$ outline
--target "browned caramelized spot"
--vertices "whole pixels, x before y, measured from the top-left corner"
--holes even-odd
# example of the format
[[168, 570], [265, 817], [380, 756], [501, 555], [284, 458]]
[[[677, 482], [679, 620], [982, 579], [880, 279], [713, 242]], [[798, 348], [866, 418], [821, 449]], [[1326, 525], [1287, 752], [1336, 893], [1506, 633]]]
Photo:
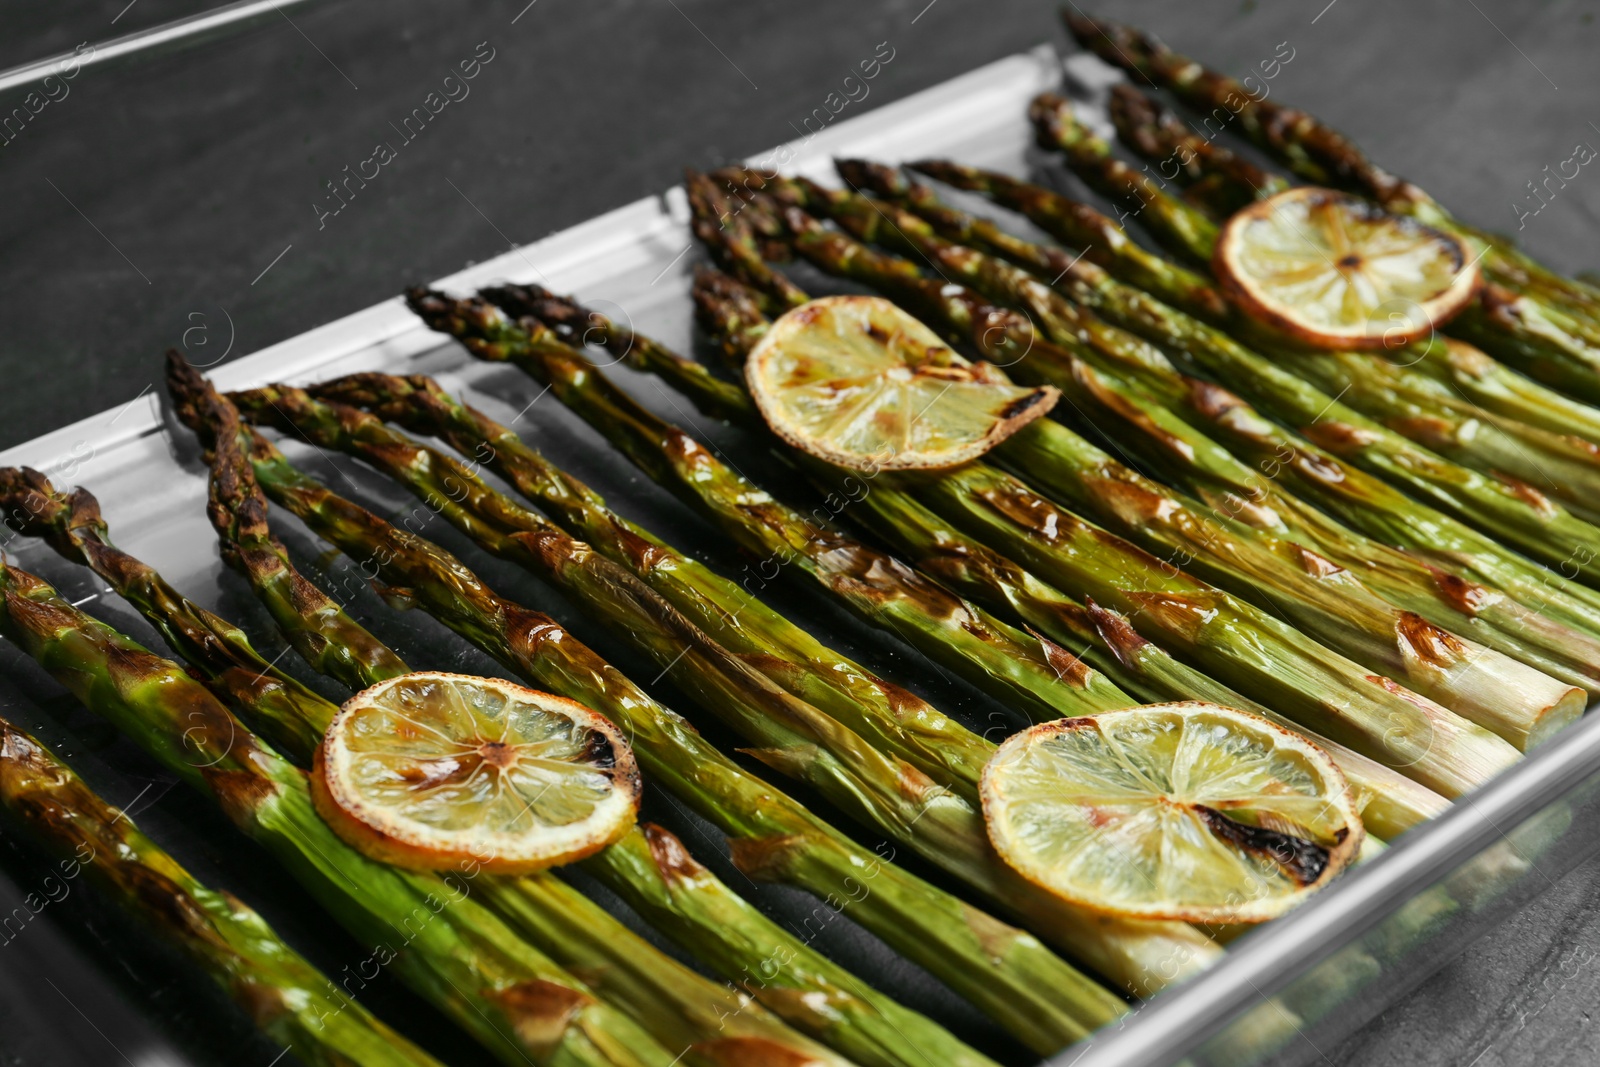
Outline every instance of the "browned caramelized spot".
[[1308, 574], [1318, 578], [1326, 578], [1342, 573], [1345, 569], [1311, 550], [1296, 546], [1299, 554], [1302, 567]]
[[[499, 770], [504, 770], [514, 765], [517, 759], [517, 753], [515, 747], [498, 740], [490, 740], [481, 742], [477, 753], [482, 762]], [[606, 747], [608, 752], [610, 747], [608, 743]]]
[[[521, 657], [532, 659], [540, 655], [543, 644], [548, 641], [560, 641], [566, 637], [566, 631], [548, 615], [508, 603], [504, 605], [508, 633], [513, 650]], [[571, 642], [568, 647], [576, 646], [576, 642]]]
[[1143, 614], [1166, 631], [1176, 633], [1185, 641], [1193, 641], [1199, 636], [1208, 617], [1214, 609], [1213, 598], [1160, 592], [1137, 592], [1129, 595]]
[[698, 1042], [692, 1046], [699, 1060], [719, 1067], [802, 1067], [819, 1062], [818, 1057], [803, 1048], [784, 1044], [772, 1039], [750, 1036], [723, 1038], [708, 1042]]
[[[1327, 868], [1330, 857], [1328, 849], [1308, 840], [1265, 828], [1250, 826], [1236, 821], [1210, 807], [1197, 804], [1192, 807], [1215, 836], [1249, 853], [1269, 859], [1302, 887], [1315, 883]], [[1342, 827], [1338, 833], [1342, 835], [1346, 832]]]
[[1154, 522], [1165, 522], [1177, 505], [1170, 497], [1136, 482], [1109, 478], [1090, 478], [1090, 483], [1103, 501], [1121, 523], [1131, 526], [1140, 526]]
[[1360, 450], [1374, 443], [1379, 438], [1372, 432], [1346, 423], [1335, 421], [1319, 421], [1301, 429], [1304, 436], [1320, 446], [1336, 453], [1343, 453]]
[[280, 785], [252, 772], [209, 767], [201, 772], [209, 788], [230, 820], [240, 825], [248, 825], [254, 814], [259, 808], [278, 793]]
[[1057, 678], [1076, 688], [1086, 688], [1094, 673], [1092, 668], [1080, 658], [1043, 635], [1029, 628], [1029, 632], [1038, 640], [1047, 662]]
[[549, 1049], [561, 1041], [575, 1016], [595, 1000], [582, 991], [540, 979], [533, 979], [499, 990], [486, 991], [486, 998], [498, 1006], [522, 1043], [539, 1050]]
[[1074, 368], [1077, 379], [1086, 386], [1100, 406], [1136, 428], [1144, 435], [1187, 461], [1194, 460], [1194, 449], [1185, 441], [1161, 427], [1145, 412], [1118, 393], [1107, 387], [1101, 377], [1086, 367], [1078, 365]]
[[1445, 667], [1459, 661], [1466, 651], [1466, 647], [1461, 640], [1454, 635], [1434, 625], [1415, 613], [1406, 611], [1399, 614], [1398, 627], [1400, 635], [1424, 661], [1436, 666]]
[[988, 489], [977, 493], [979, 499], [992, 509], [1013, 522], [1049, 542], [1055, 542], [1062, 532], [1062, 515], [1053, 505], [1034, 494], [997, 489]]
[[1502, 473], [1495, 472], [1494, 477], [1508, 488], [1522, 501], [1546, 517], [1553, 516], [1557, 509], [1551, 500], [1541, 492], [1528, 483]]
[[1468, 344], [1452, 339], [1446, 338], [1448, 361], [1452, 369], [1460, 373], [1476, 378], [1481, 378], [1493, 371], [1497, 364], [1483, 352]]
[[1443, 709], [1433, 701], [1405, 687], [1385, 676], [1367, 675], [1366, 680], [1423, 711], [1431, 719]]
[[868, 681], [882, 693], [895, 717], [901, 720], [910, 719], [935, 710], [926, 701], [904, 688], [869, 674]]
[[1296, 451], [1294, 459], [1295, 467], [1309, 477], [1330, 485], [1343, 483], [1346, 476], [1345, 469], [1340, 465], [1324, 457], [1302, 451]]
[[798, 835], [778, 835], [759, 838], [738, 837], [729, 839], [730, 857], [735, 867], [753, 881], [778, 881], [783, 877], [795, 852], [802, 840]]
[[1456, 438], [1455, 423], [1442, 417], [1424, 416], [1412, 416], [1392, 418], [1388, 423], [1390, 428], [1403, 435], [1436, 450], [1441, 450], [1452, 445]]
[[669, 831], [653, 823], [642, 823], [639, 828], [645, 838], [656, 866], [667, 881], [688, 881], [698, 878], [706, 873], [706, 869], [696, 861], [679, 839]]
[[1187, 382], [1189, 389], [1189, 405], [1208, 419], [1217, 419], [1233, 409], [1246, 406], [1244, 401], [1234, 394], [1218, 385], [1198, 379], [1190, 378]]
[[1492, 594], [1482, 586], [1435, 567], [1429, 567], [1436, 586], [1443, 597], [1451, 603], [1456, 609], [1469, 616], [1475, 616], [1492, 598]]
[[1125, 666], [1133, 666], [1137, 655], [1150, 643], [1138, 633], [1124, 616], [1115, 611], [1101, 607], [1090, 598], [1086, 603], [1088, 618], [1102, 640]]

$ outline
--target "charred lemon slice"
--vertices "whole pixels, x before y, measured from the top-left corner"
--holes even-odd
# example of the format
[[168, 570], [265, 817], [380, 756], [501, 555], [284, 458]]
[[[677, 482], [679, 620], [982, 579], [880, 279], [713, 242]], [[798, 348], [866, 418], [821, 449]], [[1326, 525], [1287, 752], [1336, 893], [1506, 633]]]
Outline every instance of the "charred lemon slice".
[[817, 299], [786, 313], [773, 324], [746, 360], [746, 377], [752, 397], [771, 428], [790, 445], [842, 467], [868, 470], [951, 467], [982, 455], [1030, 421], [1048, 412], [1060, 395], [1053, 387], [1026, 388], [1014, 385], [993, 365], [969, 362], [945, 345], [931, 329], [887, 300], [878, 297], [840, 296]]
[[1235, 924], [1260, 922], [1280, 915], [1334, 877], [1359, 850], [1364, 834], [1354, 797], [1341, 772], [1322, 749], [1265, 719], [1208, 703], [1184, 702], [1140, 707], [1045, 723], [1010, 737], [993, 755], [981, 778], [981, 796], [989, 837], [1004, 860], [1028, 879], [1074, 903], [1129, 918]]
[[494, 873], [525, 873], [583, 858], [616, 841], [634, 825], [641, 785], [633, 752], [608, 720], [576, 702], [499, 680], [436, 672], [403, 675], [365, 690], [345, 702], [325, 733], [312, 774], [313, 798], [323, 819], [350, 844], [375, 859], [414, 869], [446, 869], [470, 862]]
[[1315, 187], [1300, 187], [1255, 203], [1232, 216], [1221, 230], [1212, 268], [1228, 295], [1251, 316], [1306, 344], [1340, 348], [1397, 347], [1443, 325], [1469, 302], [1476, 292], [1480, 274], [1460, 241], [1407, 217], [1392, 215], [1359, 197]]

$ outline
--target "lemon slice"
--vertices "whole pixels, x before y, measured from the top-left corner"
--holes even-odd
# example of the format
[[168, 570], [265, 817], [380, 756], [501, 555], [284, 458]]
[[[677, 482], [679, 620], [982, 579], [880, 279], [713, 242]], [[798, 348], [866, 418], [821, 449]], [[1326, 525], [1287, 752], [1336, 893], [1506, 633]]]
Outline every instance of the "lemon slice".
[[1255, 923], [1278, 916], [1334, 877], [1359, 850], [1364, 834], [1352, 790], [1326, 753], [1303, 738], [1254, 715], [1199, 701], [1132, 708], [1041, 724], [1007, 739], [986, 765], [981, 782], [982, 803], [990, 839], [1006, 862], [1032, 882], [1085, 907], [1123, 917], [1215, 923]]
[[968, 362], [942, 342], [931, 329], [884, 298], [839, 295], [814, 300], [781, 316], [746, 358], [746, 375], [750, 392], [767, 423], [784, 440], [803, 451], [843, 467], [866, 470], [951, 467], [982, 455], [1027, 423], [1049, 411], [1060, 395], [1054, 387], [1019, 388], [992, 364]]
[[392, 679], [357, 693], [339, 709], [319, 748], [312, 775], [313, 797], [320, 814], [347, 842], [372, 858], [413, 869], [444, 869], [470, 863], [494, 873], [526, 873], [589, 856], [623, 836], [634, 824], [641, 788], [636, 762], [629, 746], [607, 719], [578, 703], [500, 680], [437, 672], [418, 672]]
[[1474, 297], [1480, 276], [1460, 241], [1407, 217], [1392, 215], [1359, 197], [1315, 187], [1300, 187], [1253, 204], [1232, 216], [1222, 229], [1214, 254], [1213, 269], [1228, 295], [1249, 314], [1303, 342], [1324, 347], [1363, 348], [1397, 347], [1443, 325]]

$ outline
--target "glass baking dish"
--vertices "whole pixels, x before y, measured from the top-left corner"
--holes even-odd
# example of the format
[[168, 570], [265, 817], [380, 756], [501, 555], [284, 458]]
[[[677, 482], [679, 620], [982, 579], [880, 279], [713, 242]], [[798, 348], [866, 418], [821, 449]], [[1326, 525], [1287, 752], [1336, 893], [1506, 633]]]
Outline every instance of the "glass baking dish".
[[[1513, 770], [1294, 913], [1236, 941], [1220, 966], [1144, 1005], [1115, 1027], [1048, 1061], [1089, 1067], [1310, 1062], [1600, 846], [1600, 718], [1582, 720]], [[421, 325], [395, 298], [214, 369], [222, 388], [316, 380], [359, 369], [431, 374], [518, 430], [547, 455], [599, 489], [621, 512], [734, 574], [740, 561], [690, 513], [645, 481], [579, 421], [514, 372], [477, 362]], [[0, 464], [37, 466], [60, 485], [83, 484], [99, 497], [117, 543], [147, 560], [196, 601], [240, 622], [275, 653], [270, 623], [239, 580], [221, 565], [204, 515], [205, 482], [192, 436], [175, 425], [153, 389], [125, 405], [5, 451]], [[532, 281], [578, 295], [607, 314], [687, 352], [694, 346], [687, 286], [695, 255], [681, 189], [635, 202], [435, 283], [457, 293], [500, 281]], [[102, 793], [127, 807], [200, 874], [245, 895], [331, 972], [354, 950], [286, 884], [263, 875], [226, 825], [181, 801], [150, 807], [170, 783], [127, 746], [110, 738], [12, 649], [2, 670], [8, 706], [71, 757]], [[1024, 106], [1036, 92], [1062, 84], [1062, 62], [1044, 45], [751, 158], [832, 182], [831, 158], [855, 154], [887, 162], [938, 154], [1025, 174], [1030, 160]], [[979, 729], [1016, 722], [1009, 714], [843, 612], [801, 592], [778, 593], [777, 606], [851, 655], [928, 694], [941, 707]], [[818, 944], [858, 973], [1008, 1063], [1031, 1060], [934, 982], [835, 913], [828, 913]], [[420, 666], [498, 674], [487, 659], [419, 613], [395, 613], [363, 587], [352, 603], [359, 618]], [[29, 540], [11, 536], [5, 551], [123, 630], [160, 648], [150, 629], [96, 579]], [[380, 511], [411, 510], [403, 491], [356, 464], [284, 442], [287, 452]], [[559, 596], [468, 547], [442, 525], [433, 534], [512, 596], [575, 623], [580, 618]], [[608, 370], [651, 409], [723, 447], [738, 447], [738, 433], [701, 419], [656, 380], [617, 366]], [[730, 874], [717, 834], [657, 793], [648, 796], [645, 815], [684, 836], [719, 874]], [[338, 582], [348, 568], [292, 519], [278, 514], [276, 524], [307, 569]], [[444, 1043], [446, 1025], [396, 990], [378, 989], [373, 1006]], [[750, 893], [771, 915], [797, 925], [816, 915], [815, 902], [789, 890], [754, 886]], [[632, 674], [655, 675], [610, 639], [579, 624], [575, 632]], [[1069, 80], [1091, 105], [1106, 74], [1091, 61], [1073, 60]], [[150, 1063], [186, 1063], [193, 1050], [167, 1048], [150, 1035]], [[778, 466], [745, 443], [739, 461], [757, 476]], [[695, 718], [691, 700], [668, 692], [667, 700]]]

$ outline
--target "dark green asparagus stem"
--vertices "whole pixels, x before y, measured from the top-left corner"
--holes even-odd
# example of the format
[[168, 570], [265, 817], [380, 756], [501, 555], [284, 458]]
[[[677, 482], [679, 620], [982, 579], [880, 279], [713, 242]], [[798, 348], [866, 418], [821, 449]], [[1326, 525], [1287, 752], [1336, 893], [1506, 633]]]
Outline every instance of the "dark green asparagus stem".
[[[1581, 426], [1600, 437], [1600, 413], [1549, 392], [1479, 354], [1475, 377], [1491, 377], [1501, 389], [1484, 398], [1494, 406], [1487, 408], [1456, 384], [1468, 345], [1441, 336], [1380, 359], [1369, 353], [1313, 351], [1287, 347], [1238, 317], [1216, 314], [1203, 298], [1223, 299], [1196, 276], [1155, 259], [1165, 271], [1147, 267], [1148, 253], [1128, 254], [1135, 246], [1113, 221], [1083, 204], [1043, 188], [982, 169], [929, 162], [916, 167], [959, 188], [980, 192], [1025, 214], [1063, 240], [1108, 252], [1092, 259], [1114, 276], [1203, 321], [1229, 327], [1240, 337], [1271, 353], [1282, 365], [1390, 428], [1455, 462], [1487, 474], [1513, 478], [1555, 497], [1586, 522], [1600, 518], [1594, 501], [1600, 486], [1600, 449], [1589, 440], [1574, 438], [1565, 417], [1575, 409], [1595, 417]], [[1062, 250], [1022, 240], [993, 223], [944, 206], [928, 188], [911, 182], [894, 169], [858, 161], [840, 161], [840, 172], [852, 186], [897, 200], [929, 223], [943, 238], [1000, 256], [1054, 282], [1072, 273], [1077, 258]], [[1553, 401], [1554, 428], [1522, 422], [1493, 397], [1524, 397], [1537, 389]], [[1070, 230], [1052, 221], [1065, 217], [1076, 220]]]
[[214, 799], [241, 830], [275, 856], [357, 938], [376, 947], [367, 963], [392, 966], [415, 991], [434, 1002], [506, 1063], [566, 1065], [667, 1065], [673, 1058], [647, 1034], [521, 940], [471, 896], [473, 886], [375, 863], [344, 844], [313, 810], [303, 773], [272, 751], [180, 668], [73, 608], [41, 579], [7, 565], [0, 573], [4, 632], [87, 706], [127, 734], [182, 780]]
[[[1026, 919], [1034, 929], [1123, 983], [1140, 972], [1145, 941], [1186, 940], [1192, 931], [1175, 924], [1109, 924], [1055, 898], [1016, 876], [991, 850], [977, 804], [865, 743], [860, 736], [781, 689], [726, 650], [627, 572], [570, 538], [551, 523], [497, 495], [460, 462], [414, 443], [365, 412], [315, 401], [302, 391], [273, 387], [247, 403], [249, 411], [275, 411], [321, 447], [349, 451], [401, 481], [487, 550], [524, 566], [558, 586], [609, 631], [623, 633], [689, 690], [700, 694], [702, 704], [758, 746], [763, 761], [809, 785], [862, 822], [901, 841], [999, 905]], [[908, 775], [920, 783], [908, 794]]]
[[151, 567], [112, 545], [96, 499], [83, 489], [60, 494], [44, 475], [28, 468], [0, 468], [0, 507], [8, 525], [20, 533], [45, 539], [65, 558], [86, 565], [153, 623], [168, 645], [192, 665], [206, 685], [231, 708], [249, 707], [248, 722], [287, 753], [308, 753], [321, 741], [326, 722], [318, 720], [326, 701], [259, 655], [241, 629], [189, 601], [164, 581]]
[[1114, 65], [1139, 74], [1144, 80], [1169, 90], [1201, 111], [1225, 115], [1224, 122], [1238, 121], [1240, 131], [1308, 181], [1350, 189], [1375, 200], [1391, 212], [1413, 215], [1427, 224], [1455, 232], [1490, 247], [1485, 263], [1515, 284], [1540, 292], [1591, 318], [1600, 306], [1600, 291], [1587, 283], [1558, 275], [1516, 250], [1507, 240], [1464, 225], [1417, 185], [1391, 175], [1371, 162], [1351, 140], [1305, 112], [1283, 106], [1249, 90], [1247, 86], [1177, 54], [1148, 35], [1128, 27], [1063, 10], [1067, 26], [1079, 43]]
[[[995, 360], [1016, 360], [1019, 373], [1044, 375], [1071, 399], [1059, 411], [1098, 427], [1124, 423], [1134, 436], [1115, 436], [1119, 447], [1139, 452], [1140, 460], [1236, 517], [1282, 530], [1368, 580], [1387, 598], [1447, 628], [1459, 630], [1463, 614], [1480, 640], [1567, 681], [1596, 689], [1600, 601], [1587, 589], [1531, 565], [1458, 522], [1408, 500], [1373, 477], [1300, 439], [1274, 432], [1271, 447], [1246, 441], [1261, 457], [1263, 478], [1214, 443], [1233, 432], [1247, 406], [1232, 396], [1219, 408], [1220, 389], [1177, 373], [1158, 351], [1035, 283], [964, 254], [955, 264], [1021, 306], [1065, 345], [1069, 353], [1036, 342], [1036, 322], [1018, 318], [1003, 329], [990, 311], [974, 340]], [[1098, 274], [1057, 250], [1022, 240], [985, 221], [947, 207], [925, 190], [905, 202], [947, 238], [989, 252], [1053, 279], [1069, 291], [1097, 284]], [[1442, 351], [1448, 366], [1437, 370], [1467, 388], [1521, 395], [1483, 367], [1491, 361], [1452, 341], [1421, 349], [1421, 368]], [[1274, 486], [1280, 471], [1294, 475], [1306, 469], [1288, 462], [1295, 455], [1315, 456], [1312, 478], [1298, 490], [1349, 520], [1375, 541], [1344, 528]], [[847, 161], [840, 169], [856, 186], [894, 193], [908, 184], [886, 167]], [[1030, 186], [1027, 211], [1055, 213], [1064, 197]], [[906, 265], [865, 258], [854, 267], [891, 277]], [[1078, 356], [1099, 370], [1098, 384], [1069, 369]], [[1488, 590], [1464, 588], [1460, 578], [1497, 586], [1516, 598], [1510, 602]], [[1432, 558], [1426, 565], [1379, 542], [1389, 541]], [[968, 169], [966, 187], [982, 190], [985, 172]], [[1172, 411], [1186, 413], [1193, 426], [1176, 421]], [[1127, 241], [1109, 218], [1101, 222]]]
[[176, 946], [243, 1011], [255, 1026], [310, 1067], [344, 1067], [356, 1063], [381, 1067], [438, 1067], [436, 1060], [383, 1023], [280, 939], [263, 918], [235, 895], [204, 886], [165, 851], [139, 831], [126, 814], [108, 805], [60, 759], [23, 730], [0, 718], [0, 803], [10, 823], [58, 862], [66, 880], [86, 870], [101, 889], [146, 926]]
[[[895, 754], [927, 773], [960, 782], [975, 797], [976, 782], [992, 746], [970, 744], [967, 731], [913, 693], [876, 677], [771, 609], [746, 588], [724, 577], [610, 510], [594, 490], [558, 468], [505, 426], [450, 396], [429, 378], [358, 374], [308, 388], [313, 396], [361, 407], [417, 433], [437, 437], [496, 472], [578, 538], [639, 577], [725, 647], [785, 689], [854, 729], [879, 749]], [[732, 389], [742, 409], [750, 406], [743, 391], [709, 375], [705, 368], [598, 317], [580, 330], [605, 330], [620, 351], [652, 350], [659, 373], [671, 380], [689, 378], [705, 411], [733, 412], [722, 391]], [[496, 504], [483, 514], [506, 519], [513, 510]]]
[[[685, 720], [660, 705], [549, 618], [496, 595], [454, 557], [428, 542], [395, 528], [302, 475], [266, 442], [257, 438], [249, 458], [263, 489], [354, 559], [373, 560], [383, 580], [408, 592], [433, 615], [532, 682], [579, 700], [624, 726], [648, 774], [733, 838], [735, 862], [751, 877], [795, 883], [845, 907], [851, 917], [995, 1016], [1032, 1047], [1058, 1049], [1120, 1014], [1121, 1002], [1053, 956], [1032, 936], [1005, 925], [891, 865], [842, 836], [788, 797], [742, 770], [701, 738]], [[878, 799], [882, 820], [927, 822], [930, 833], [960, 808], [956, 796], [942, 793], [903, 763], [903, 773], [858, 796], [850, 806], [861, 811]], [[1129, 983], [1164, 981], [1199, 968], [1214, 950], [1202, 939], [1145, 936], [1137, 945], [1144, 953]], [[768, 750], [763, 756], [786, 766], [813, 759], [815, 768], [800, 768], [821, 781], [842, 769], [842, 762], [805, 743], [799, 750]], [[716, 652], [674, 612], [660, 618], [691, 642], [672, 649], [693, 668]], [[629, 579], [594, 589], [613, 604], [647, 606], [650, 597]], [[174, 382], [180, 412], [194, 412], [212, 391], [194, 375]], [[762, 727], [777, 732], [799, 728], [834, 733], [848, 743], [849, 733], [806, 717]], [[806, 710], [779, 696], [772, 697], [773, 710]], [[951, 841], [945, 860], [957, 862], [959, 842]], [[872, 758], [860, 745], [855, 751], [863, 762]]]
[[[1541, 293], [1521, 288], [1495, 267], [1502, 262], [1490, 248], [1480, 261], [1486, 280], [1479, 299], [1450, 322], [1448, 329], [1532, 376], [1590, 402], [1600, 401], [1600, 326], [1585, 313], [1542, 299]], [[1042, 94], [1029, 109], [1041, 146], [1062, 151], [1069, 165], [1090, 185], [1123, 206], [1124, 217], [1137, 217], [1163, 244], [1197, 262], [1208, 262], [1218, 232], [1210, 217], [1168, 193], [1157, 181], [1111, 156], [1109, 146], [1075, 119], [1070, 103], [1053, 94]], [[1470, 249], [1483, 248], [1487, 236], [1466, 234], [1456, 227]]]
[[1213, 217], [1222, 219], [1260, 198], [1272, 196], [1290, 187], [1289, 181], [1252, 163], [1213, 140], [1196, 132], [1172, 114], [1156, 105], [1148, 95], [1125, 83], [1113, 86], [1108, 112], [1120, 138], [1147, 160], [1157, 163], [1159, 177], [1189, 184], [1187, 198], [1205, 208]]
[[[867, 512], [866, 524], [920, 561], [952, 586], [1011, 609], [1047, 634], [1092, 643], [1097, 637], [1116, 651], [1116, 665], [1127, 669], [1133, 689], [1150, 688], [1149, 700], [1201, 699], [1258, 713], [1302, 733], [1306, 729], [1173, 658], [1138, 634], [1123, 617], [1090, 601], [1082, 607], [1017, 564], [967, 536], [907, 494], [881, 484], [859, 502], [856, 515]], [[1446, 809], [1444, 798], [1376, 762], [1312, 732], [1307, 735], [1331, 753], [1359, 794], [1363, 820], [1372, 832], [1390, 839]], [[701, 320], [713, 337], [734, 353], [746, 352], [764, 328], [764, 319], [740, 297], [743, 287], [727, 277], [706, 272], [696, 281], [695, 294]], [[666, 379], [695, 400], [694, 379]], [[795, 459], [815, 473], [828, 468], [795, 452]], [[753, 410], [745, 425], [764, 429]]]
[[[1214, 328], [1098, 270], [1071, 271], [1057, 283], [1069, 295], [1117, 325], [1153, 341], [1328, 450], [1394, 484], [1418, 498], [1553, 567], [1571, 559], [1574, 548], [1600, 547], [1600, 531], [1552, 501], [1453, 463], [1367, 417]], [[1600, 564], [1577, 570], [1590, 583], [1600, 581]]]
[[[698, 490], [703, 469], [728, 470], [693, 439], [647, 414], [596, 372], [584, 358], [547, 331], [536, 334], [511, 323], [487, 304], [415, 292], [411, 304], [433, 327], [458, 337], [480, 358], [511, 361], [550, 386], [564, 400], [584, 407], [593, 421], [612, 427], [606, 432], [638, 462], [650, 464], [665, 483], [683, 485], [677, 492], [695, 507], [726, 512], [741, 531], [741, 544], [764, 558], [757, 573], [762, 585], [791, 564], [838, 594], [867, 621], [898, 634], [932, 656], [948, 659], [953, 649], [960, 655], [951, 665], [971, 681], [992, 690], [1001, 685], [1009, 703], [1053, 719], [1068, 711], [1126, 706], [1128, 700], [1111, 682], [1050, 641], [1041, 641], [964, 602], [899, 561], [870, 549], [778, 502], [756, 486], [728, 471], [729, 482], [717, 484], [714, 500]], [[671, 452], [659, 450], [666, 439]]]
[[[799, 1040], [760, 1009], [748, 1009], [737, 992], [712, 983], [667, 957], [564, 884], [547, 875], [511, 879], [483, 878], [475, 886], [491, 908], [564, 966], [595, 975], [596, 990], [640, 1018], [665, 1043], [694, 1049], [689, 1060], [714, 1064], [719, 1050], [751, 1040], [773, 1048], [786, 1047], [816, 1063], [828, 1059], [819, 1049]], [[182, 598], [148, 566], [111, 545], [95, 499], [83, 489], [61, 495], [39, 474], [23, 479], [0, 470], [0, 483], [10, 487], [0, 498], [7, 514], [37, 516], [22, 532], [45, 535], [69, 558], [91, 557], [99, 574], [139, 574], [140, 610], [164, 633], [192, 633], [204, 626], [236, 636], [235, 656], [242, 662], [260, 661], [241, 633]], [[223, 697], [306, 767], [337, 707], [308, 691], [293, 706], [274, 700], [271, 688], [235, 688]], [[304, 597], [300, 626], [312, 634], [330, 632], [328, 606]], [[185, 657], [203, 671], [212, 670], [204, 642], [185, 643]], [[648, 895], [659, 888], [660, 874], [628, 889]], [[336, 650], [318, 660], [326, 666], [350, 661]], [[405, 665], [385, 649], [385, 658], [398, 664], [393, 677], [407, 672]], [[260, 499], [251, 481], [239, 499]], [[709, 878], [704, 892], [729, 890]], [[637, 871], [636, 861], [628, 858], [617, 871]], [[750, 928], [733, 928], [744, 940], [750, 940]], [[305, 581], [290, 565], [288, 574], [297, 584]], [[613, 869], [602, 857], [593, 862], [604, 871]], [[225, 451], [216, 469], [229, 468]], [[713, 941], [720, 930], [705, 933]]]
[[[1286, 618], [1312, 637], [1434, 699], [1524, 747], [1554, 732], [1582, 712], [1584, 695], [1500, 653], [1466, 642], [1377, 596], [1352, 573], [1334, 567], [1279, 534], [1238, 521], [1145, 479], [1062, 427], [1054, 426], [1023, 437], [1030, 455], [1012, 466], [1043, 484], [1063, 502], [1222, 587]], [[906, 247], [949, 278], [970, 281], [988, 296], [1031, 307], [1049, 339], [1083, 349], [1085, 338], [1099, 336], [1103, 345], [1112, 331], [1088, 325], [1075, 307], [1020, 269], [936, 236], [928, 222], [896, 206], [848, 193], [830, 193], [806, 182], [793, 182], [795, 193], [814, 203], [861, 240]], [[1035, 443], [1049, 437], [1052, 463], [1043, 469], [1032, 461]], [[1003, 464], [1019, 449], [1010, 441], [995, 452]], [[1471, 619], [1452, 611], [1457, 633], [1464, 633]], [[1066, 394], [1070, 403], [1083, 387], [1075, 374]], [[859, 279], [864, 256], [853, 258]], [[924, 295], [926, 282], [909, 290]]]

